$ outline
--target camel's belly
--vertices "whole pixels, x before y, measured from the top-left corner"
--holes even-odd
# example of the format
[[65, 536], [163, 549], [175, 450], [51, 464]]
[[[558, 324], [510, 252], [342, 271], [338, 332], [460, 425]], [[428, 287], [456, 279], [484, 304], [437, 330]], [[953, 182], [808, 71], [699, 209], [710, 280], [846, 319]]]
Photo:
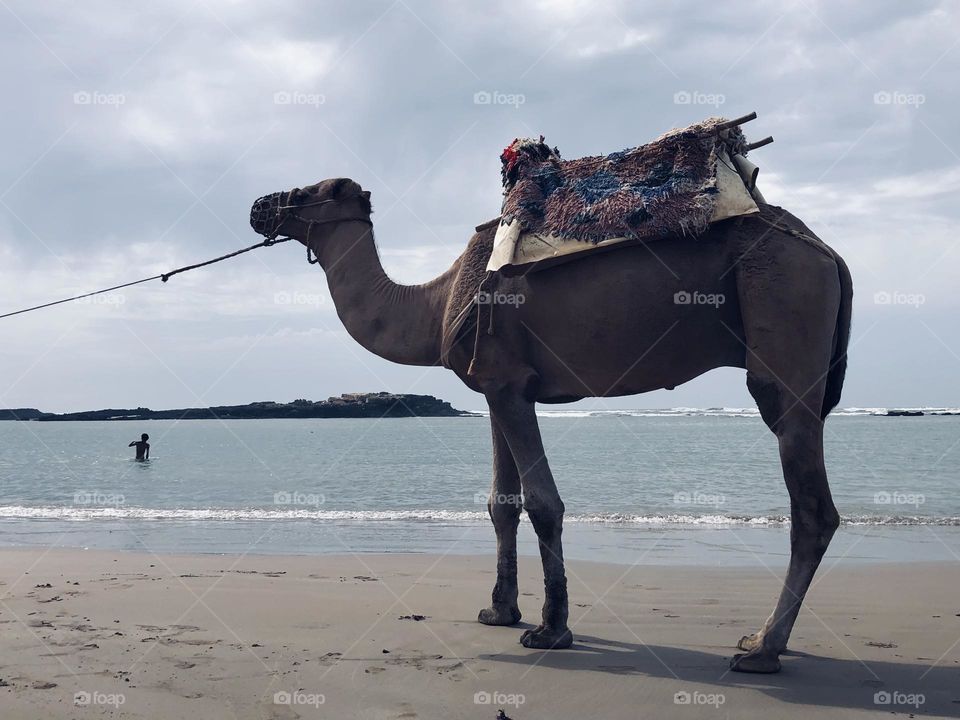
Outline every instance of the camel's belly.
[[723, 366], [744, 366], [745, 353], [734, 270], [723, 243], [672, 240], [652, 250], [640, 247], [614, 251], [505, 283], [502, 290], [512, 292], [523, 302], [498, 310], [499, 320], [510, 322], [513, 311], [527, 340], [527, 355], [540, 377], [540, 400], [557, 402], [584, 397], [634, 394], [681, 384], [713, 368]]

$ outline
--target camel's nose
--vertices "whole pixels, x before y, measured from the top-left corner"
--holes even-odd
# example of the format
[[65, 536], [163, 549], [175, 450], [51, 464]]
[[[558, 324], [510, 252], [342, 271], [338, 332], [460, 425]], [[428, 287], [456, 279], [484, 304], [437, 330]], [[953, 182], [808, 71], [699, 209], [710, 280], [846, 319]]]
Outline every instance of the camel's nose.
[[278, 229], [280, 222], [279, 210], [284, 192], [276, 192], [257, 199], [252, 206], [250, 216], [250, 223], [255, 232], [267, 237], [274, 235]]

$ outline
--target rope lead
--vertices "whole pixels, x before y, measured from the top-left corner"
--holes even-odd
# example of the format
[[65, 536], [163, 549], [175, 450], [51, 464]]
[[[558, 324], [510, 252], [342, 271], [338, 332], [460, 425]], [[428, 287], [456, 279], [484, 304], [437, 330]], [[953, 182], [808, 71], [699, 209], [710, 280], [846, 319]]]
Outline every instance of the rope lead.
[[173, 276], [177, 274], [209, 265], [228, 259], [261, 247], [267, 247], [291, 240], [290, 236], [282, 238], [269, 238], [259, 243], [207, 261], [183, 267], [161, 274], [107, 288], [11, 312], [0, 315], [1, 319], [64, 303], [105, 293], [158, 279], [165, 283]]

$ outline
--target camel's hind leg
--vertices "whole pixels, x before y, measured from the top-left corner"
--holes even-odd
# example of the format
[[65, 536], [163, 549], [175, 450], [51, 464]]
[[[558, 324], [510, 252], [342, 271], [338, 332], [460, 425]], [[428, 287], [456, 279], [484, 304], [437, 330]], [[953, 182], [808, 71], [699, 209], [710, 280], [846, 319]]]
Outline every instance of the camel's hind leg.
[[491, 416], [493, 443], [493, 481], [488, 503], [488, 511], [495, 529], [497, 540], [497, 580], [493, 590], [491, 606], [480, 611], [478, 621], [488, 625], [514, 625], [520, 621], [521, 615], [518, 604], [517, 565], [517, 533], [522, 503], [520, 477], [503, 433]]
[[801, 413], [793, 412], [781, 421], [783, 427], [778, 433], [782, 466], [791, 501], [791, 557], [785, 582], [776, 608], [758, 633], [742, 638], [738, 646], [749, 652], [735, 656], [731, 665], [734, 670], [749, 672], [776, 672], [779, 668], [778, 655], [784, 651], [807, 590], [834, 533], [839, 525], [839, 516], [833, 503], [823, 462], [822, 421], [803, 410], [807, 417], [797, 417]]
[[780, 669], [779, 656], [785, 649], [804, 597], [832, 537], [839, 524], [839, 516], [832, 500], [824, 465], [823, 442], [823, 423], [819, 415], [823, 394], [824, 380], [815, 381], [804, 394], [805, 388], [792, 391], [783, 382], [751, 373], [748, 377], [748, 385], [757, 402], [765, 421], [777, 435], [783, 473], [791, 501], [791, 556], [787, 574], [777, 606], [759, 632], [741, 639], [738, 647], [749, 652], [734, 657], [731, 663], [732, 670], [747, 672], [776, 672]]
[[785, 581], [777, 606], [760, 631], [739, 641], [746, 653], [732, 658], [731, 669], [746, 672], [776, 672], [780, 666], [778, 655], [784, 651], [805, 595], [840, 520], [827, 483], [823, 451], [823, 426], [824, 400], [833, 365], [843, 357], [836, 355], [844, 328], [839, 327], [844, 300], [843, 272], [834, 255], [786, 234], [757, 225], [758, 238], [747, 232], [745, 249], [736, 263], [748, 386], [765, 422], [778, 438], [782, 470], [791, 503], [791, 556]]

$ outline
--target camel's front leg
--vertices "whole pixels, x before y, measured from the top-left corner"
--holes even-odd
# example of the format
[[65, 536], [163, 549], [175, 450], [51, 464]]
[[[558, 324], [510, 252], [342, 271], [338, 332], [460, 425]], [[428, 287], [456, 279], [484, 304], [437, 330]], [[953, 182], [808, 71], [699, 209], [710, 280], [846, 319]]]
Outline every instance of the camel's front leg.
[[488, 625], [514, 625], [520, 621], [521, 615], [518, 604], [517, 565], [517, 532], [521, 507], [521, 486], [517, 468], [503, 434], [491, 417], [493, 441], [493, 482], [488, 502], [488, 510], [495, 529], [497, 540], [497, 580], [492, 593], [492, 605], [480, 611], [478, 621]]
[[567, 626], [568, 610], [567, 587], [563, 559], [561, 537], [564, 508], [545, 456], [533, 403], [525, 401], [519, 394], [506, 390], [487, 395], [493, 421], [503, 433], [517, 467], [523, 492], [523, 504], [537, 533], [544, 575], [545, 595], [541, 624], [535, 629], [526, 631], [521, 637], [521, 642], [525, 647], [543, 649], [570, 647], [573, 637]]

